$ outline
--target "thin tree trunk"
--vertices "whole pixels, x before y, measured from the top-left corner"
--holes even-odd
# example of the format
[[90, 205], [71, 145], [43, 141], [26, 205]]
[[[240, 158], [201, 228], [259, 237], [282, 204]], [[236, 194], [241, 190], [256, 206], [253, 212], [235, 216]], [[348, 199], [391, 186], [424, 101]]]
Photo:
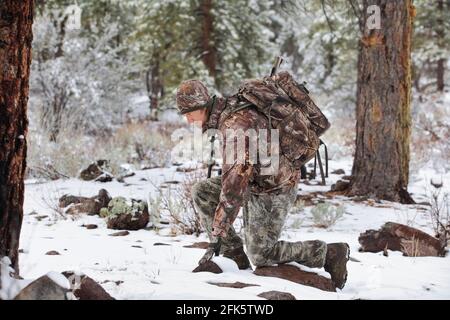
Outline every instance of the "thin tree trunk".
[[358, 61], [356, 145], [356, 149], [352, 172], [353, 177], [349, 192], [352, 195], [362, 195], [406, 203], [413, 202], [407, 191], [409, 173], [411, 117], [410, 112], [411, 88], [411, 49], [412, 21], [415, 14], [415, 10], [411, 0], [386, 0], [370, 1], [364, 0], [364, 21], [367, 21], [367, 5], [376, 4], [381, 8], [381, 30], [369, 30], [364, 27], [360, 47]]
[[206, 67], [208, 71], [210, 76], [216, 79], [216, 75], [217, 55], [216, 49], [214, 45], [213, 35], [214, 27], [214, 19], [212, 13], [212, 0], [202, 0], [201, 2], [200, 9], [202, 17], [202, 31], [201, 38], [202, 60]]
[[150, 120], [157, 120], [160, 100], [163, 96], [163, 83], [161, 78], [160, 69], [160, 62], [159, 57], [155, 56], [152, 61], [152, 66], [147, 70], [146, 77], [146, 81], [147, 93], [149, 98], [150, 104]]
[[34, 5], [33, 0], [0, 0], [0, 55], [0, 105], [0, 256], [8, 256], [18, 274], [18, 250], [20, 233], [23, 215], [24, 187], [24, 178], [26, 163], [27, 142], [26, 138], [28, 129], [27, 108], [29, 89], [29, 77], [31, 58], [32, 28]]
[[[443, 93], [445, 84], [444, 83], [444, 78], [446, 59], [442, 58], [437, 61], [436, 70], [437, 90]], [[437, 43], [440, 48], [444, 46], [444, 36], [445, 38], [444, 21], [440, 18], [436, 20], [437, 34]], [[439, 14], [443, 14], [444, 10], [444, 0], [437, 0], [437, 9]]]

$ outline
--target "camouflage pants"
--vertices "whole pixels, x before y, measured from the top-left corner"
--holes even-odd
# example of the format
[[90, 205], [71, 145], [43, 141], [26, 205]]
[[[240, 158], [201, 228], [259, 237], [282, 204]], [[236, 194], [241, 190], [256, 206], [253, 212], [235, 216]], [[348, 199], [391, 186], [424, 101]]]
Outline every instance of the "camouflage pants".
[[[327, 246], [325, 242], [319, 240], [299, 242], [278, 241], [288, 212], [296, 198], [296, 187], [289, 192], [285, 194], [251, 194], [247, 203], [244, 207], [244, 223], [246, 250], [250, 260], [255, 266], [264, 266], [295, 261], [309, 267], [324, 267]], [[193, 186], [192, 193], [195, 206], [199, 214], [203, 226], [211, 239], [212, 225], [221, 190], [221, 177], [217, 176], [197, 183]], [[227, 237], [223, 239], [221, 253], [226, 250], [244, 246], [242, 240], [236, 233], [233, 227], [230, 227]]]

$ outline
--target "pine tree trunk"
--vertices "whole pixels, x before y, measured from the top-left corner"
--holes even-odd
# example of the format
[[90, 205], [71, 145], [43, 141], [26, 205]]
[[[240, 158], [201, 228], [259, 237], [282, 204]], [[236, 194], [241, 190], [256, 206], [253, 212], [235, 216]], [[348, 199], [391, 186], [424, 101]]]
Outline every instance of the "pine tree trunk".
[[201, 0], [200, 10], [202, 18], [202, 29], [201, 40], [202, 56], [202, 60], [206, 67], [211, 77], [216, 78], [216, 74], [217, 54], [216, 49], [213, 44], [214, 44], [213, 37], [214, 25], [214, 21], [212, 13], [212, 0]]
[[356, 149], [352, 172], [352, 182], [349, 190], [351, 195], [363, 195], [393, 201], [408, 203], [413, 201], [407, 192], [410, 152], [409, 148], [411, 125], [410, 105], [411, 95], [411, 48], [412, 22], [415, 12], [411, 0], [379, 0], [375, 2], [364, 0], [364, 22], [368, 19], [367, 6], [373, 4], [379, 5], [381, 13], [381, 29], [368, 30], [365, 26], [360, 44], [358, 63], [356, 145]]
[[28, 127], [27, 108], [29, 89], [29, 77], [31, 58], [32, 28], [34, 5], [33, 0], [0, 0], [0, 71], [0, 120], [0, 256], [9, 256], [18, 274], [18, 250], [20, 233], [23, 215], [24, 187], [24, 178], [26, 162], [27, 143], [26, 139]]
[[[444, 90], [444, 75], [445, 69], [446, 59], [442, 58], [437, 61], [436, 70], [437, 90], [441, 92], [445, 91]], [[440, 47], [444, 46], [445, 37], [444, 22], [442, 18], [438, 18], [436, 22], [437, 26], [437, 39], [438, 47]], [[444, 4], [443, 0], [438, 0], [437, 3], [437, 9], [439, 13], [439, 14], [443, 14], [444, 8]]]
[[163, 85], [160, 72], [160, 61], [159, 56], [155, 55], [152, 60], [152, 65], [147, 72], [146, 77], [146, 81], [147, 91], [150, 103], [150, 120], [158, 120], [158, 115], [160, 99], [163, 97]]

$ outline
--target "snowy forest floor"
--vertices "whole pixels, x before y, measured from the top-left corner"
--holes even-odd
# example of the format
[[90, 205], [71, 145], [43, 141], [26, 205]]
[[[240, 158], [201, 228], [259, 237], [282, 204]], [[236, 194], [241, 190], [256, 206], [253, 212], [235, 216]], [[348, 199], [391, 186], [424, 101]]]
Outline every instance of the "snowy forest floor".
[[[319, 239], [329, 242], [348, 242], [351, 249], [351, 256], [361, 262], [348, 261], [349, 276], [345, 288], [335, 293], [328, 292], [280, 279], [257, 276], [250, 270], [240, 271], [234, 263], [224, 263], [225, 257], [217, 262], [225, 269], [223, 274], [201, 273], [191, 273], [205, 250], [183, 247], [195, 242], [207, 241], [206, 235], [172, 235], [170, 224], [159, 230], [146, 229], [131, 231], [129, 235], [121, 237], [108, 236], [117, 231], [107, 229], [104, 219], [97, 216], [82, 215], [77, 217], [64, 219], [56, 214], [52, 208], [63, 194], [94, 196], [103, 187], [113, 196], [123, 196], [127, 198], [147, 198], [149, 193], [154, 193], [159, 184], [168, 180], [182, 180], [185, 173], [177, 172], [175, 167], [136, 171], [136, 176], [125, 178], [126, 184], [115, 181], [107, 183], [87, 182], [76, 179], [60, 180], [42, 183], [30, 180], [26, 182], [25, 213], [21, 237], [20, 272], [25, 279], [34, 279], [51, 271], [81, 271], [96, 280], [116, 299], [256, 299], [259, 293], [271, 290], [289, 292], [299, 299], [450, 299], [450, 257], [405, 257], [399, 252], [389, 252], [388, 258], [381, 253], [359, 253], [358, 235], [368, 229], [377, 229], [388, 220], [410, 225], [433, 234], [426, 206], [367, 201], [354, 202], [344, 196], [325, 200], [344, 205], [346, 213], [336, 224], [328, 229], [314, 227], [309, 205], [300, 212], [290, 214], [282, 234], [282, 239], [291, 241]], [[437, 175], [431, 170], [423, 170], [412, 175], [409, 190], [416, 201], [426, 201], [425, 194], [431, 178]], [[312, 191], [327, 191], [340, 176], [331, 174], [325, 186], [299, 184], [300, 194], [306, 194]], [[260, 285], [240, 289], [218, 287], [208, 282], [237, 282]], [[349, 175], [351, 168], [351, 158], [338, 161], [330, 161], [331, 170], [341, 168]], [[448, 191], [450, 183], [450, 173], [439, 175]], [[91, 230], [80, 227], [84, 224], [96, 224], [99, 228]], [[323, 269], [311, 269], [322, 275], [330, 277]], [[57, 250], [61, 255], [45, 255], [50, 250]], [[161, 242], [168, 245], [153, 245]], [[240, 224], [240, 217], [235, 224]]]

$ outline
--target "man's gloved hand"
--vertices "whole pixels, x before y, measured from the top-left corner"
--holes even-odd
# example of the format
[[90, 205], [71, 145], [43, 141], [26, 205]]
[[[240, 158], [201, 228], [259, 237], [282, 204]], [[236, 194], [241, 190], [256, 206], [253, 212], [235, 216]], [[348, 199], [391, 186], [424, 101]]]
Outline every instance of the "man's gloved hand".
[[221, 237], [217, 238], [212, 242], [210, 243], [208, 248], [205, 253], [199, 261], [198, 264], [200, 265], [210, 260], [211, 260], [214, 255], [218, 256], [220, 251], [221, 243]]

